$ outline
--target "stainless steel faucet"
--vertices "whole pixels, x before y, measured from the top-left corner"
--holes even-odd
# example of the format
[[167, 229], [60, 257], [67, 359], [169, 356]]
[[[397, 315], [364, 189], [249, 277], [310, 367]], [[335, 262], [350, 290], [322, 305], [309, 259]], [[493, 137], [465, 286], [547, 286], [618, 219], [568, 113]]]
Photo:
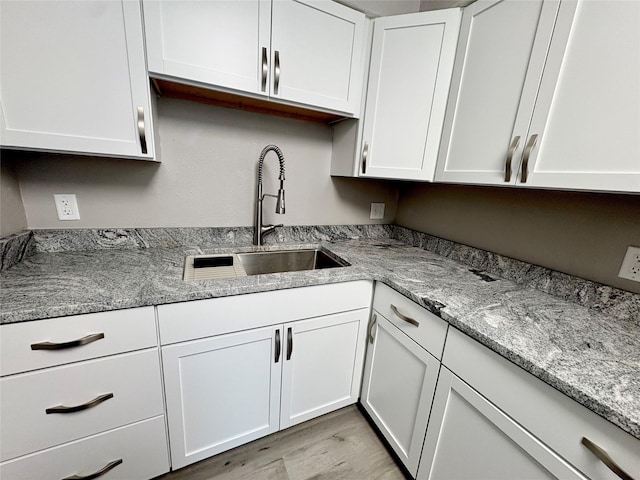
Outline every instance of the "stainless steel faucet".
[[[282, 224], [276, 225], [263, 225], [262, 205], [264, 197], [268, 196], [277, 198], [275, 213], [280, 214], [285, 214], [285, 200], [283, 184], [285, 179], [285, 164], [284, 157], [281, 150], [276, 146], [271, 144], [266, 146], [260, 153], [258, 167], [258, 178], [256, 207], [254, 227], [254, 237], [253, 241], [254, 245], [263, 245], [263, 236], [274, 230], [278, 227], [282, 227]], [[267, 194], [262, 194], [263, 165], [265, 156], [270, 151], [274, 151], [277, 155], [279, 160], [280, 172], [279, 176], [280, 186], [277, 195]]]

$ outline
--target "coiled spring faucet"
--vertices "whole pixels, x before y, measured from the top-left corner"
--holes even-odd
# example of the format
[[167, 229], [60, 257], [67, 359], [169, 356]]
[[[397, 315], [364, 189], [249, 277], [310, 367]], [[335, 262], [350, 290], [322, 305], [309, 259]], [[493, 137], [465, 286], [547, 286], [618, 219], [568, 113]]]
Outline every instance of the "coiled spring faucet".
[[[263, 225], [262, 205], [264, 197], [268, 196], [277, 198], [275, 213], [280, 214], [285, 214], [285, 194], [283, 186], [285, 178], [285, 163], [282, 151], [275, 145], [271, 144], [264, 147], [259, 157], [258, 170], [258, 178], [256, 207], [254, 227], [254, 245], [263, 245], [263, 236], [278, 227], [282, 227], [282, 224], [276, 225]], [[273, 151], [278, 155], [280, 170], [279, 176], [280, 186], [277, 195], [267, 194], [262, 194], [263, 165], [265, 157], [269, 151]]]

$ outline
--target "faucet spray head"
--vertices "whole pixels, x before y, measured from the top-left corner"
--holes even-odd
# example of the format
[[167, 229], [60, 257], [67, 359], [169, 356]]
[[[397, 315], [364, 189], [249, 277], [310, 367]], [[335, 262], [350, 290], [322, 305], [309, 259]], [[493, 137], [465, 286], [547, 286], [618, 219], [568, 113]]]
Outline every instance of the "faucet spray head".
[[285, 212], [285, 192], [283, 186], [283, 181], [281, 178], [280, 183], [280, 187], [278, 191], [277, 198], [276, 208], [275, 213], [280, 214], [284, 214]]

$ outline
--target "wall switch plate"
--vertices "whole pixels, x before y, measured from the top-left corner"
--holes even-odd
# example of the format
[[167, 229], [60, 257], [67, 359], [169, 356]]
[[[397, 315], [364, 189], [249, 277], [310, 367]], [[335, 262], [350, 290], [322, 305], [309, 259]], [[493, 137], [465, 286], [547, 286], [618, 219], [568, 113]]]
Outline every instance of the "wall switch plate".
[[640, 283], [640, 247], [629, 246], [620, 268], [619, 277], [635, 281]]
[[384, 217], [385, 203], [371, 203], [370, 219], [383, 219]]
[[79, 220], [80, 218], [79, 211], [75, 194], [54, 194], [54, 200], [59, 220]]

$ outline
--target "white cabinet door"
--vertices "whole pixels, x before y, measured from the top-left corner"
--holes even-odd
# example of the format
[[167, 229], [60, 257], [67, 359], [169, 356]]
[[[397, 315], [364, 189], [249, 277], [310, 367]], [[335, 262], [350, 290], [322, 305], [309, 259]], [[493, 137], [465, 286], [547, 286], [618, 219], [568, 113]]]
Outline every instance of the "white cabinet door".
[[146, 71], [140, 6], [137, 2], [104, 0], [51, 2], [47, 1], [10, 1], [0, 1], [0, 120], [1, 143], [3, 147], [151, 159], [154, 155], [149, 85]]
[[342, 112], [352, 116], [359, 112], [362, 80], [362, 62], [366, 15], [334, 2], [311, 0], [227, 0], [183, 1], [143, 0], [150, 75], [225, 91], [247, 94], [253, 97], [269, 97], [273, 100]]
[[280, 428], [283, 429], [356, 402], [359, 396], [365, 340], [364, 333], [368, 309], [353, 311], [285, 324], [284, 329], [283, 347], [284, 361], [282, 368], [282, 389], [280, 423]]
[[640, 192], [640, 1], [581, 0], [562, 2], [527, 141], [537, 134], [537, 143], [532, 150], [528, 167], [528, 177], [525, 186]]
[[586, 478], [494, 405], [442, 366], [417, 479], [419, 480], [432, 479], [509, 480], [571, 479], [582, 480]]
[[372, 52], [367, 93], [360, 174], [364, 176], [404, 179], [433, 180], [451, 77], [460, 21], [460, 9], [451, 9], [375, 19]]
[[422, 348], [382, 316], [374, 312], [369, 334], [370, 343], [367, 353], [361, 400], [362, 404], [409, 472], [415, 477], [421, 453], [440, 365], [439, 361]]
[[361, 93], [362, 71], [361, 67], [364, 39], [365, 18], [363, 14], [334, 2], [311, 0], [277, 0], [273, 2], [271, 48], [271, 63], [274, 67], [271, 85], [271, 96], [296, 102], [354, 114], [359, 110]]
[[262, 62], [268, 62], [270, 43], [271, 0], [172, 1], [144, 0], [144, 17], [149, 71], [151, 75], [172, 77], [267, 96], [269, 68], [263, 73]]
[[515, 183], [528, 128], [553, 30], [559, 4], [556, 0], [532, 0], [524, 2], [509, 0], [479, 0], [465, 9], [463, 17], [456, 61], [436, 174], [436, 181], [501, 185]]
[[279, 429], [280, 390], [282, 353], [280, 347], [283, 326], [273, 326], [178, 344], [162, 348], [170, 445], [173, 468], [179, 468], [274, 432]]

